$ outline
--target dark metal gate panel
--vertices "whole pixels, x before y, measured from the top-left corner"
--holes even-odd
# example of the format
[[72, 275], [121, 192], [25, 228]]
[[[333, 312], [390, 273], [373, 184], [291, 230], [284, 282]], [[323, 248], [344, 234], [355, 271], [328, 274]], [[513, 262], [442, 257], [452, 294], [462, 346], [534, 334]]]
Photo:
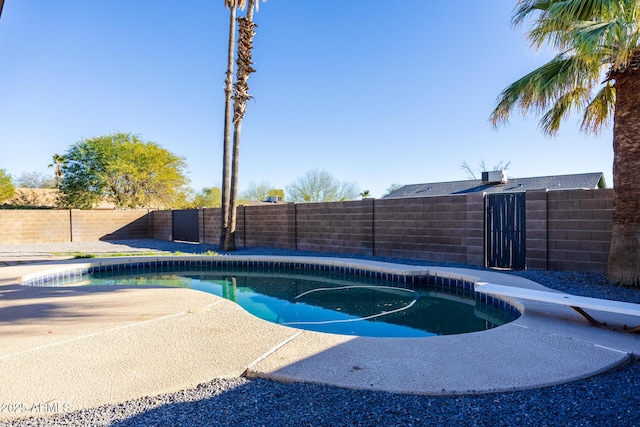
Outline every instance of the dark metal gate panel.
[[507, 268], [519, 270], [523, 270], [526, 266], [525, 253], [525, 193], [512, 193], [508, 194], [491, 194], [486, 196], [486, 224], [485, 255], [487, 267]]
[[199, 213], [197, 209], [193, 209], [189, 210], [172, 210], [172, 226], [173, 240], [180, 241], [199, 242]]

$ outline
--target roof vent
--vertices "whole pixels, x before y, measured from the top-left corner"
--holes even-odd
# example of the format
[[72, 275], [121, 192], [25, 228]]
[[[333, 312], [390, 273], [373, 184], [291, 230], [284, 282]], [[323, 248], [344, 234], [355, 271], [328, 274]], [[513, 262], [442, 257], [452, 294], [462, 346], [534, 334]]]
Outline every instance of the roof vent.
[[494, 171], [482, 172], [482, 184], [503, 184], [507, 182], [507, 178], [504, 170], [498, 170]]

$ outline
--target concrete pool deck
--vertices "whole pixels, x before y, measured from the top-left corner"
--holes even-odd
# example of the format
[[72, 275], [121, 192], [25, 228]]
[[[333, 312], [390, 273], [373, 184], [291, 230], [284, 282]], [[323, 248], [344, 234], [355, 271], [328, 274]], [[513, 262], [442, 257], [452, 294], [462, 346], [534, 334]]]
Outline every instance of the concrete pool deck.
[[[266, 322], [251, 315], [231, 301], [190, 289], [143, 287], [31, 287], [19, 285], [25, 276], [103, 262], [114, 263], [116, 258], [81, 260], [60, 260], [32, 264], [26, 263], [0, 268], [0, 371], [2, 375], [0, 420], [75, 410], [191, 388], [214, 379], [244, 375], [287, 381], [307, 381], [353, 388], [416, 394], [451, 394], [482, 393], [527, 389], [568, 382], [610, 370], [640, 355], [640, 335], [592, 326], [570, 308], [532, 301], [513, 301], [525, 311], [515, 322], [484, 332], [425, 338], [375, 338], [332, 335], [298, 330]], [[376, 269], [417, 272], [437, 271], [441, 274], [468, 277], [493, 283], [527, 288], [546, 289], [530, 280], [490, 271], [412, 266], [355, 259], [347, 262]], [[636, 325], [640, 319], [592, 311], [596, 317], [611, 326]], [[345, 259], [320, 258], [324, 262], [346, 263]], [[283, 257], [248, 256], [260, 260]], [[116, 261], [127, 262], [135, 257], [123, 257]]]

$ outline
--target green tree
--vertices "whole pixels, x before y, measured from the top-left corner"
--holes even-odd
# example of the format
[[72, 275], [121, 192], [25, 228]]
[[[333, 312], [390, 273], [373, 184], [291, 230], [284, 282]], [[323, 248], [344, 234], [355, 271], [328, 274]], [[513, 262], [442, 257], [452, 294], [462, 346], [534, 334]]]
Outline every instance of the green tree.
[[316, 169], [308, 172], [303, 176], [298, 178], [291, 184], [286, 189], [288, 196], [288, 200], [296, 202], [329, 202], [354, 200], [359, 197], [360, 191], [355, 183], [344, 181], [338, 181], [328, 172], [324, 170]]
[[111, 200], [118, 208], [171, 207], [175, 201], [182, 200], [188, 180], [185, 175], [186, 164], [183, 158], [177, 156], [164, 149], [154, 142], [146, 142], [129, 133], [116, 133], [83, 140], [71, 146], [66, 155], [67, 160], [64, 166], [61, 188], [62, 194], [60, 204], [65, 207], [89, 209], [102, 199]]
[[4, 202], [9, 199], [13, 197], [15, 192], [15, 188], [13, 184], [11, 176], [3, 169], [0, 169], [0, 203]]
[[515, 108], [525, 113], [532, 111], [541, 115], [540, 125], [544, 132], [551, 135], [557, 134], [561, 121], [574, 111], [583, 111], [582, 129], [587, 132], [598, 132], [613, 119], [613, 173], [615, 200], [615, 209], [608, 265], [608, 276], [613, 281], [630, 285], [640, 285], [640, 165], [640, 101], [640, 31], [638, 25], [640, 14], [640, 1], [634, 0], [520, 0], [514, 12], [513, 21], [517, 25], [530, 20], [531, 26], [528, 37], [537, 49], [549, 43], [558, 53], [552, 60], [508, 86], [499, 96], [497, 105], [490, 117], [494, 125], [505, 122]]
[[56, 181], [39, 172], [36, 171], [32, 172], [26, 172], [22, 173], [19, 177], [15, 179], [15, 186], [22, 188], [56, 188]]
[[[195, 209], [203, 206], [198, 206], [196, 203], [197, 196], [193, 190], [185, 186], [177, 192], [172, 202], [170, 207], [174, 209]], [[150, 206], [153, 207], [165, 207], [163, 206]]]
[[208, 208], [221, 207], [221, 189], [218, 187], [204, 187], [200, 192], [196, 194], [193, 205], [193, 207]]

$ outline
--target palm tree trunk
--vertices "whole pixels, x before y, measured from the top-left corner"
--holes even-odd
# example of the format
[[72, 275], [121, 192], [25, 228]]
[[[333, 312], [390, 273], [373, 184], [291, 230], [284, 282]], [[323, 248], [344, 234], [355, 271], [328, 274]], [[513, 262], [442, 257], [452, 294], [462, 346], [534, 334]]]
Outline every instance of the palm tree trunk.
[[613, 166], [614, 188], [614, 203], [615, 209], [608, 264], [608, 273], [609, 279], [621, 284], [640, 286], [640, 185], [640, 122], [640, 101], [640, 70], [626, 72], [621, 75], [615, 76], [616, 102], [614, 118], [613, 140], [614, 156]]
[[238, 180], [239, 176], [239, 153], [241, 137], [242, 120], [246, 109], [247, 102], [251, 97], [248, 91], [248, 80], [251, 73], [256, 71], [251, 67], [252, 59], [251, 55], [253, 38], [255, 34], [253, 19], [253, 13], [255, 6], [255, 0], [249, 0], [248, 9], [246, 17], [238, 19], [239, 23], [238, 57], [237, 62], [238, 67], [237, 72], [237, 78], [234, 87], [234, 116], [233, 118], [234, 128], [230, 193], [230, 205], [228, 225], [223, 247], [224, 250], [231, 251], [236, 249], [236, 241], [235, 237], [236, 231], [237, 207]]
[[224, 125], [223, 148], [223, 160], [221, 194], [221, 229], [219, 246], [223, 247], [225, 242], [228, 225], [230, 205], [230, 157], [231, 135], [232, 111], [232, 106], [234, 59], [235, 46], [236, 18], [237, 5], [233, 2], [229, 5], [230, 13], [228, 44], [228, 60], [225, 83], [225, 112]]

